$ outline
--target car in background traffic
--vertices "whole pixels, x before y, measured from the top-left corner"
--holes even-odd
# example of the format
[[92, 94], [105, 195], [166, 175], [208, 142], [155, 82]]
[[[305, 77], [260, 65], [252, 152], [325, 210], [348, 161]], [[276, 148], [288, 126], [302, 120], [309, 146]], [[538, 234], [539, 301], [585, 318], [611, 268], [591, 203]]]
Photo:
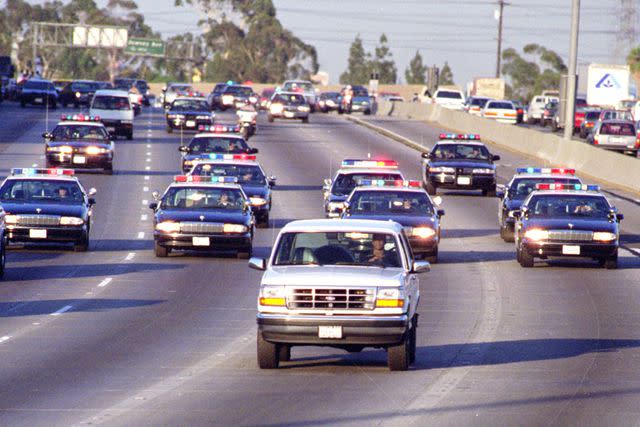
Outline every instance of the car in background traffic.
[[301, 120], [304, 124], [309, 122], [310, 107], [305, 98], [301, 93], [293, 92], [276, 92], [271, 99], [267, 117], [268, 122], [274, 122], [275, 118], [282, 119], [286, 119]]
[[465, 96], [461, 90], [453, 89], [446, 89], [437, 89], [433, 96], [432, 100], [433, 104], [437, 104], [445, 108], [456, 110], [464, 110], [465, 100]]
[[288, 80], [283, 83], [282, 90], [289, 92], [297, 92], [302, 94], [310, 108], [310, 112], [314, 113], [317, 107], [317, 91], [314, 87], [312, 82], [304, 80]]
[[593, 145], [606, 149], [625, 152], [629, 152], [637, 155], [640, 148], [640, 139], [638, 139], [637, 131], [635, 122], [628, 120], [604, 120], [597, 123], [592, 133], [588, 134], [587, 142]]
[[98, 88], [97, 82], [88, 80], [75, 80], [70, 82], [63, 87], [59, 95], [59, 101], [62, 106], [66, 108], [70, 103], [77, 109], [79, 106], [84, 105], [88, 106], [91, 102], [93, 96]]
[[165, 89], [163, 89], [162, 104], [165, 109], [169, 108], [172, 102], [180, 95], [184, 93], [195, 93], [195, 91], [190, 84], [182, 83], [169, 83]]
[[318, 107], [321, 112], [326, 113], [333, 111], [337, 111], [339, 107], [339, 103], [340, 93], [338, 92], [322, 92], [319, 97], [318, 103]]
[[492, 119], [500, 123], [515, 124], [517, 123], [517, 112], [512, 102], [511, 101], [497, 100], [488, 100], [486, 103], [482, 111], [482, 118]]
[[259, 109], [262, 110], [267, 110], [269, 106], [269, 103], [271, 98], [275, 92], [275, 88], [274, 87], [270, 87], [268, 88], [264, 88], [261, 93], [259, 97]]
[[[258, 149], [249, 147], [243, 137], [237, 133], [240, 132], [239, 127], [233, 126], [216, 125], [211, 127], [207, 126], [202, 127], [202, 131], [194, 136], [188, 145], [180, 145], [177, 150], [182, 154], [181, 163], [181, 170], [185, 173], [189, 172], [198, 160], [207, 160], [216, 158], [216, 154], [245, 154], [249, 155], [258, 153]], [[251, 158], [246, 157], [247, 161]]]
[[89, 116], [99, 117], [111, 135], [116, 136], [124, 136], [129, 140], [133, 140], [133, 131], [134, 111], [129, 97], [129, 93], [125, 91], [113, 90], [97, 90], [91, 102]]
[[553, 100], [545, 104], [540, 120], [540, 124], [543, 128], [551, 124], [559, 106], [559, 101]]
[[221, 98], [222, 94], [228, 85], [227, 83], [217, 83], [207, 97], [207, 101], [209, 104], [211, 110], [221, 109], [222, 104], [221, 103]]
[[30, 79], [23, 83], [19, 93], [18, 98], [21, 107], [25, 108], [27, 104], [34, 105], [41, 105], [47, 108], [57, 109], [58, 100], [58, 94], [52, 82], [48, 80], [40, 79]]
[[542, 122], [544, 118], [543, 113], [547, 104], [550, 102], [559, 102], [559, 98], [551, 96], [539, 95], [533, 97], [528, 107], [527, 112], [527, 124], [533, 124]]
[[585, 111], [585, 116], [581, 124], [578, 132], [580, 138], [585, 139], [587, 138], [588, 134], [592, 131], [600, 116], [601, 110], [597, 109], [591, 109]]
[[482, 111], [486, 103], [492, 98], [475, 96], [470, 96], [466, 101], [464, 107], [464, 111], [472, 115], [480, 117], [482, 116]]
[[221, 95], [221, 102], [220, 109], [223, 111], [230, 108], [237, 109], [247, 105], [258, 106], [258, 97], [251, 86], [234, 84], [227, 85]]

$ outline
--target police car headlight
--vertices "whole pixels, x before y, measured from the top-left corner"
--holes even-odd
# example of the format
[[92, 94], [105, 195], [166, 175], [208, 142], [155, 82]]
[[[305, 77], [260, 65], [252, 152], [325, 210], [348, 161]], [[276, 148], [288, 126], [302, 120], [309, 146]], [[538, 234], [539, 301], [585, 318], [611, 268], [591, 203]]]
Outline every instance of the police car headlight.
[[81, 93], [80, 92], [76, 92], [75, 94], [76, 98], [80, 98], [81, 97]]
[[253, 97], [249, 97], [249, 101], [252, 103], [256, 103], [258, 100], [257, 98], [252, 96]]
[[196, 161], [194, 160], [184, 160], [183, 164], [186, 166], [190, 166], [194, 165]]
[[378, 288], [376, 298], [376, 302], [375, 306], [378, 308], [400, 308], [404, 307], [405, 298], [405, 294], [403, 290], [396, 288]]
[[455, 171], [455, 169], [451, 167], [430, 167], [429, 170], [430, 173], [454, 173]]
[[170, 233], [176, 233], [180, 231], [180, 223], [178, 222], [168, 221], [164, 221], [156, 224], [156, 230], [163, 232]]
[[121, 120], [120, 122], [123, 124], [131, 124], [134, 122], [131, 120]]
[[200, 115], [196, 116], [196, 119], [199, 120], [206, 120], [211, 119], [211, 116], [209, 115]]
[[606, 242], [610, 242], [616, 240], [617, 237], [616, 234], [609, 232], [594, 232], [593, 235], [593, 240], [595, 241]]
[[342, 202], [330, 202], [328, 205], [328, 207], [330, 211], [341, 210], [344, 208], [344, 203]]
[[109, 151], [106, 149], [101, 147], [91, 146], [89, 147], [87, 147], [86, 152], [88, 155], [94, 155], [107, 153]]
[[286, 292], [284, 286], [274, 286], [266, 285], [261, 287], [259, 295], [259, 305], [266, 306], [286, 306]]
[[6, 215], [5, 218], [5, 223], [8, 224], [16, 224], [17, 222], [17, 215]]
[[222, 99], [223, 104], [227, 104], [225, 105], [232, 104], [234, 101], [234, 96], [232, 95], [224, 95], [223, 94]]
[[425, 239], [433, 237], [436, 233], [435, 230], [429, 227], [414, 227], [411, 232], [412, 236], [421, 238]]
[[548, 232], [547, 230], [537, 229], [530, 229], [525, 232], [524, 237], [530, 240], [535, 241], [539, 241], [548, 239]]
[[167, 117], [169, 119], [173, 119], [177, 118], [177, 115], [175, 114], [168, 114]]
[[60, 218], [60, 225], [72, 226], [76, 226], [83, 225], [85, 221], [81, 218], [77, 217], [66, 217], [64, 216]]
[[49, 152], [56, 152], [60, 153], [69, 154], [73, 152], [73, 150], [71, 146], [56, 146], [52, 147], [48, 147], [47, 150]]
[[303, 105], [304, 106], [299, 106], [298, 109], [299, 111], [306, 112], [310, 111], [310, 110], [309, 106]]
[[495, 173], [494, 169], [488, 168], [474, 168], [472, 171], [472, 173], [477, 174], [493, 174]]
[[270, 108], [270, 112], [273, 114], [279, 114], [283, 112], [284, 110], [284, 106], [281, 104], [271, 104]]
[[248, 229], [245, 225], [239, 224], [224, 224], [223, 231], [225, 233], [245, 233], [249, 230]]
[[266, 205], [267, 201], [266, 199], [259, 197], [250, 197], [249, 200], [252, 206], [261, 206]]

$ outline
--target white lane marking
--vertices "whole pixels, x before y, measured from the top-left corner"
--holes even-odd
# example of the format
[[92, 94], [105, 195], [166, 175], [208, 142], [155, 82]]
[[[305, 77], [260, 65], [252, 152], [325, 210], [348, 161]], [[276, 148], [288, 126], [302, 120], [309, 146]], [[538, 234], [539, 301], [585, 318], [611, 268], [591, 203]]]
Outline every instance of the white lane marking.
[[147, 152], [146, 154], [147, 156], [151, 156], [151, 152]]
[[628, 254], [629, 255], [633, 256], [637, 256], [636, 253], [635, 253], [628, 249], [623, 247], [620, 247], [619, 250], [624, 252]]
[[131, 252], [125, 257], [125, 261], [130, 261], [135, 257], [136, 253], [135, 252]]
[[151, 144], [147, 144], [146, 146], [147, 148], [151, 148]]
[[148, 217], [148, 215], [146, 214], [142, 214], [140, 219], [142, 220], [140, 221], [147, 221]]
[[144, 176], [144, 180], [150, 180], [150, 176]]
[[106, 278], [98, 284], [98, 287], [104, 287], [108, 285], [113, 279], [110, 277], [108, 277]]
[[0, 343], [3, 343], [11, 339], [13, 337], [9, 336], [3, 336], [1, 337], [0, 338]]
[[147, 186], [143, 187], [143, 192], [148, 192], [149, 191], [149, 187], [145, 187]]
[[145, 235], [145, 233], [143, 232], [139, 232], [138, 235], [138, 239], [143, 239]]
[[151, 169], [150, 166], [146, 166], [145, 169], [145, 170], [149, 171]]
[[151, 162], [151, 158], [147, 158], [146, 161], [147, 162]]
[[142, 200], [142, 205], [147, 205], [148, 204], [148, 200]]
[[33, 326], [37, 326], [40, 325], [40, 322], [33, 322], [32, 324]]
[[73, 308], [72, 307], [71, 305], [67, 305], [55, 312], [50, 314], [52, 316], [57, 316], [66, 312]]

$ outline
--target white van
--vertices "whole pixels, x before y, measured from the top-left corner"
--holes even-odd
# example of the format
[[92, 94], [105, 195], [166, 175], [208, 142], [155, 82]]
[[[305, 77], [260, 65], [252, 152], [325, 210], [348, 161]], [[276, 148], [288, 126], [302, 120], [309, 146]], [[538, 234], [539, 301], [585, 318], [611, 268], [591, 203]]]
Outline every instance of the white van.
[[129, 140], [133, 139], [133, 129], [134, 111], [131, 104], [128, 92], [119, 90], [98, 90], [93, 97], [90, 108], [90, 116], [99, 116], [101, 120], [111, 135], [116, 136], [124, 136]]
[[538, 95], [533, 97], [528, 107], [527, 112], [527, 122], [530, 124], [541, 122], [546, 104], [550, 102], [559, 102], [559, 98], [554, 96]]
[[462, 91], [454, 89], [438, 89], [434, 94], [433, 99], [433, 103], [441, 106], [445, 108], [457, 110], [463, 110], [465, 102], [465, 97]]

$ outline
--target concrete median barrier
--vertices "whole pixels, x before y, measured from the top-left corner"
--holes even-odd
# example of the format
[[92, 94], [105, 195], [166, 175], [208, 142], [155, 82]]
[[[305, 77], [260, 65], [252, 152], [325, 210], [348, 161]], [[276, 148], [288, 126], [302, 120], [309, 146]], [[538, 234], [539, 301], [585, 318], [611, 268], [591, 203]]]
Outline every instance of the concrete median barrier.
[[559, 136], [517, 126], [499, 123], [464, 113], [443, 108], [436, 105], [417, 103], [397, 103], [391, 107], [388, 102], [380, 102], [378, 112], [388, 111], [389, 116], [407, 119], [423, 120], [436, 123], [455, 132], [480, 134], [483, 140], [520, 153], [546, 161], [552, 165], [573, 168], [583, 175], [598, 179], [614, 186], [621, 187], [636, 193], [640, 192], [640, 162], [637, 158], [606, 150], [576, 140], [566, 141]]

